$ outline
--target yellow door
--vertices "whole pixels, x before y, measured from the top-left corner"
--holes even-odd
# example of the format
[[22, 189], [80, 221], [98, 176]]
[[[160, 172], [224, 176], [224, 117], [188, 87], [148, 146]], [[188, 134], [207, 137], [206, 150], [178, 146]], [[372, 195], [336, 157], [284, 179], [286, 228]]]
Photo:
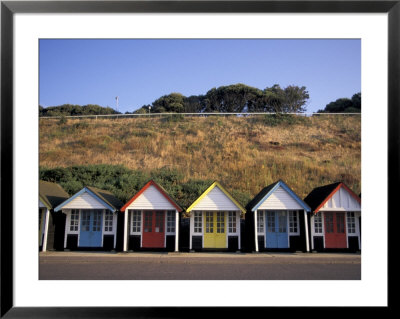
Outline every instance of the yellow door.
[[226, 239], [225, 212], [205, 212], [205, 223], [204, 244], [204, 248], [226, 248]]

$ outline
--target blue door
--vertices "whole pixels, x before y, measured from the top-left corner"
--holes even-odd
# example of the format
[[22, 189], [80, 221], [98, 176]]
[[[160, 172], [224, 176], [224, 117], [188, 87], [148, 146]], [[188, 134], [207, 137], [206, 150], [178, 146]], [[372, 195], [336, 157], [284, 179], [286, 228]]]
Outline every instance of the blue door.
[[287, 211], [267, 211], [266, 214], [266, 248], [289, 248], [288, 240], [287, 221]]
[[81, 210], [80, 234], [79, 245], [81, 247], [102, 247], [102, 210]]

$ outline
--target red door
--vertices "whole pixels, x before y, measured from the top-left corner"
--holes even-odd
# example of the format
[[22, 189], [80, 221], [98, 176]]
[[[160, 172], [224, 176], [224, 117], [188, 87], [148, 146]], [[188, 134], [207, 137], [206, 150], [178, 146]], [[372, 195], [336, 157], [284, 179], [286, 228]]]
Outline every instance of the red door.
[[345, 212], [324, 212], [325, 220], [325, 248], [347, 248], [346, 230], [345, 223]]
[[144, 219], [142, 231], [142, 247], [147, 248], [165, 248], [165, 211], [144, 211], [143, 213]]

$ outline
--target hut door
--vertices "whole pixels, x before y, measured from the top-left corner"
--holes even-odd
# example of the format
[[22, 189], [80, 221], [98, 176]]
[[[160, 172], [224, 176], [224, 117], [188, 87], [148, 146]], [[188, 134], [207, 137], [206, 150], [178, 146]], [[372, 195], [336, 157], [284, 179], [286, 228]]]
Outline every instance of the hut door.
[[325, 219], [325, 248], [347, 248], [346, 232], [345, 227], [345, 212], [324, 212]]
[[205, 224], [206, 224], [204, 236], [204, 248], [227, 248], [226, 241], [225, 212], [217, 211], [219, 212], [205, 212]]
[[165, 248], [165, 211], [144, 211], [144, 220], [142, 232], [143, 237], [142, 238], [142, 247], [147, 248]]
[[267, 211], [266, 214], [267, 227], [266, 228], [266, 248], [288, 248], [289, 246], [288, 242], [287, 219], [287, 211]]
[[102, 247], [102, 216], [103, 210], [81, 210], [80, 232], [79, 241], [79, 247]]

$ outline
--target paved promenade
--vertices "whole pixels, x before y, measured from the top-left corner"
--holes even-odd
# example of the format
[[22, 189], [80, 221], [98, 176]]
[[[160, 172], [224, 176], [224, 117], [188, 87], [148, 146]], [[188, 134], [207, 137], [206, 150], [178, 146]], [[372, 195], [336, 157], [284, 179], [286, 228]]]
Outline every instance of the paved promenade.
[[261, 280], [361, 280], [361, 254], [335, 253], [199, 253], [170, 253], [136, 252], [125, 253], [107, 252], [45, 252], [40, 254], [39, 260], [40, 264], [39, 273], [40, 279], [66, 279], [83, 280], [87, 279], [110, 280]]

